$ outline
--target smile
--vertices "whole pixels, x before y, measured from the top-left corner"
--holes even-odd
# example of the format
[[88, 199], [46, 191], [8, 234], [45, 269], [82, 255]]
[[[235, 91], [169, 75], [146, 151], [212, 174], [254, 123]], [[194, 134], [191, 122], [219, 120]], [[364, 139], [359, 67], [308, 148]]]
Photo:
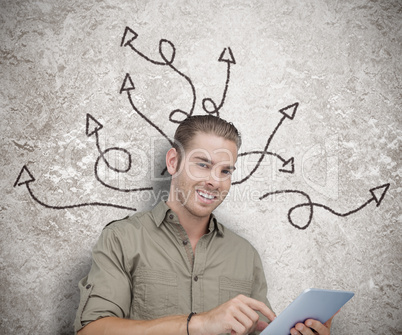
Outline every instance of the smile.
[[212, 200], [216, 198], [214, 195], [210, 194], [200, 190], [197, 190], [197, 193], [202, 197], [208, 200]]

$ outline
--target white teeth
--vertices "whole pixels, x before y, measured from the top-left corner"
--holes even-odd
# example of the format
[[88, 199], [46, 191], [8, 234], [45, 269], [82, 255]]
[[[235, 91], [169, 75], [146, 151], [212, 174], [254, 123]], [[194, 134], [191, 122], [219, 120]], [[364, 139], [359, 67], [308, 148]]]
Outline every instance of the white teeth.
[[198, 191], [199, 194], [203, 197], [207, 199], [211, 200], [215, 198], [214, 196], [210, 194], [204, 193], [202, 191]]

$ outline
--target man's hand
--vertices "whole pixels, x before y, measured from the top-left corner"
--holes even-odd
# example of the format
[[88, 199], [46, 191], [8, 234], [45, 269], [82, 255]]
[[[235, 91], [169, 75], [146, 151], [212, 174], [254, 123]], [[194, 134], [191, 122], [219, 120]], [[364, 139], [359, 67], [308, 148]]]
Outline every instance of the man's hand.
[[207, 312], [194, 315], [190, 323], [190, 334], [195, 334], [206, 335], [213, 334], [230, 333], [234, 335], [244, 335], [256, 330], [259, 331], [263, 330], [268, 325], [266, 322], [259, 320], [258, 310], [260, 312], [270, 320], [274, 321], [275, 315], [265, 304], [261, 302], [243, 295], [239, 295], [225, 303]]
[[330, 335], [330, 330], [332, 321], [335, 315], [332, 317], [324, 324], [316, 320], [310, 319], [307, 320], [303, 323], [305, 324], [301, 323], [296, 324], [294, 328], [291, 329], [291, 335], [301, 335], [299, 334], [306, 335]]

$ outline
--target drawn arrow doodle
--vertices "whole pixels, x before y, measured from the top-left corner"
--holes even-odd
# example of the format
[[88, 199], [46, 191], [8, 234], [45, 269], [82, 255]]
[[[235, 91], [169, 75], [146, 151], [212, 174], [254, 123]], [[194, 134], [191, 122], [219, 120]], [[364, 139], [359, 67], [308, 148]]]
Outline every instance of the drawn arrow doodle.
[[[390, 184], [389, 183], [370, 189], [371, 198], [359, 207], [345, 213], [341, 213], [334, 210], [329, 207], [322, 204], [312, 202], [310, 196], [304, 192], [296, 190], [284, 190], [269, 192], [265, 194], [259, 198], [261, 200], [272, 195], [288, 193], [293, 193], [300, 194], [307, 198], [307, 202], [296, 205], [289, 209], [288, 214], [288, 220], [290, 224], [296, 228], [303, 230], [309, 227], [313, 217], [313, 211], [314, 207], [319, 207], [324, 209], [328, 211], [337, 216], [344, 217], [348, 216], [357, 212], [361, 210], [369, 204], [374, 201], [377, 207], [380, 205], [384, 197], [390, 186]], [[299, 225], [295, 223], [292, 219], [292, 215], [293, 211], [297, 209], [304, 207], [308, 207], [310, 211], [308, 221], [303, 225]]]
[[131, 93], [132, 90], [136, 90], [133, 82], [129, 74], [127, 73], [125, 77], [122, 85], [120, 90], [120, 94], [123, 92], [127, 92], [127, 94], [130, 104], [135, 112], [154, 128], [164, 137], [165, 137], [170, 144], [173, 145], [173, 141], [154, 123], [143, 113], [136, 107], [132, 98]]
[[[294, 161], [293, 157], [288, 160], [284, 159], [278, 155], [268, 152], [268, 148], [270, 144], [276, 133], [284, 121], [284, 120], [288, 119], [293, 120], [295, 116], [299, 103], [297, 102], [278, 110], [282, 115], [282, 117], [274, 130], [269, 137], [265, 146], [262, 151], [257, 151], [247, 152], [239, 154], [239, 157], [251, 154], [256, 154], [256, 153], [261, 155], [255, 166], [251, 172], [241, 180], [233, 182], [232, 185], [241, 184], [247, 180], [256, 172], [264, 158], [267, 154], [277, 156], [283, 163], [283, 169], [280, 169], [281, 172], [294, 173]], [[288, 167], [290, 164], [290, 168]]]
[[[163, 61], [154, 60], [144, 54], [134, 47], [133, 42], [137, 39], [138, 35], [135, 31], [128, 27], [126, 27], [123, 36], [121, 43], [121, 47], [129, 47], [140, 56], [149, 62], [156, 65], [164, 66], [168, 66], [174, 71], [186, 80], [189, 84], [191, 88], [193, 97], [192, 101], [192, 105], [188, 113], [180, 109], [173, 110], [169, 116], [169, 120], [174, 123], [180, 123], [187, 117], [192, 115], [195, 107], [196, 101], [196, 93], [195, 88], [190, 78], [176, 68], [173, 64], [176, 54], [176, 50], [174, 44], [170, 41], [162, 38], [159, 42], [159, 53]], [[169, 49], [171, 55], [167, 55], [164, 50]]]
[[[226, 98], [226, 96], [229, 84], [230, 78], [230, 72], [231, 64], [236, 64], [236, 62], [233, 55], [232, 51], [229, 46], [223, 50], [218, 60], [219, 62], [223, 62], [227, 63], [227, 77], [223, 94], [220, 104], [217, 107], [217, 104], [210, 98], [204, 98], [202, 101], [202, 106], [205, 112], [209, 114], [214, 114], [218, 117], [220, 116], [219, 112], [223, 105]], [[212, 105], [212, 109], [208, 109], [207, 103], [208, 104]]]
[[[96, 179], [104, 186], [117, 191], [126, 192], [134, 192], [148, 190], [152, 190], [152, 187], [138, 188], [123, 188], [110, 185], [103, 181], [100, 177], [98, 173], [98, 168], [100, 160], [104, 161], [108, 168], [118, 173], [127, 173], [131, 169], [132, 165], [132, 160], [130, 152], [123, 148], [115, 147], [107, 148], [106, 150], [102, 150], [99, 143], [99, 131], [104, 126], [91, 115], [87, 113], [86, 122], [86, 135], [89, 137], [95, 134], [96, 144], [97, 148], [100, 154], [97, 159], [94, 166], [94, 171]], [[106, 154], [113, 151], [115, 151], [125, 154], [127, 163], [124, 168], [116, 167], [111, 164], [107, 159]]]
[[[174, 143], [155, 123], [154, 123], [148, 118], [147, 118], [145, 114], [140, 111], [135, 105], [131, 95], [131, 91], [135, 89], [134, 83], [133, 82], [129, 74], [127, 73], [124, 80], [120, 90], [120, 94], [123, 92], [127, 92], [127, 94], [130, 104], [136, 113], [141, 117], [149, 124], [154, 128], [169, 142], [172, 147]], [[164, 175], [167, 170], [166, 166], [165, 168], [161, 173], [161, 175]]]
[[294, 159], [292, 156], [291, 158], [287, 160], [275, 153], [266, 151], [251, 151], [249, 152], [244, 152], [239, 154], [238, 157], [242, 157], [255, 154], [256, 155], [260, 155], [269, 156], [267, 155], [273, 156], [279, 159], [282, 163], [282, 168], [278, 170], [280, 171], [280, 172], [293, 174], [294, 172]]
[[130, 210], [136, 211], [136, 208], [123, 206], [111, 203], [95, 202], [82, 203], [73, 205], [56, 206], [47, 204], [40, 200], [36, 197], [31, 189], [30, 184], [36, 180], [31, 173], [25, 165], [24, 165], [19, 174], [13, 187], [25, 185], [29, 193], [33, 200], [34, 200], [41, 205], [47, 208], [60, 210], [61, 209], [69, 209], [82, 207], [89, 206], [97, 206], [114, 207], [119, 209]]

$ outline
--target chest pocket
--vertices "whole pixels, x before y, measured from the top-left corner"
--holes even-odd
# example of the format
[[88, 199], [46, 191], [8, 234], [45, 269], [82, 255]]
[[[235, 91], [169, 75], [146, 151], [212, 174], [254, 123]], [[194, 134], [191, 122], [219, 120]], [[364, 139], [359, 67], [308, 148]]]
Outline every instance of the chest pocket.
[[219, 303], [221, 304], [235, 297], [240, 294], [250, 297], [252, 289], [252, 281], [234, 279], [223, 276], [219, 278]]
[[178, 292], [177, 275], [174, 273], [161, 270], [145, 269], [138, 270], [133, 279], [133, 291], [132, 314], [135, 319], [139, 319], [148, 320], [174, 314], [177, 314], [178, 306]]

